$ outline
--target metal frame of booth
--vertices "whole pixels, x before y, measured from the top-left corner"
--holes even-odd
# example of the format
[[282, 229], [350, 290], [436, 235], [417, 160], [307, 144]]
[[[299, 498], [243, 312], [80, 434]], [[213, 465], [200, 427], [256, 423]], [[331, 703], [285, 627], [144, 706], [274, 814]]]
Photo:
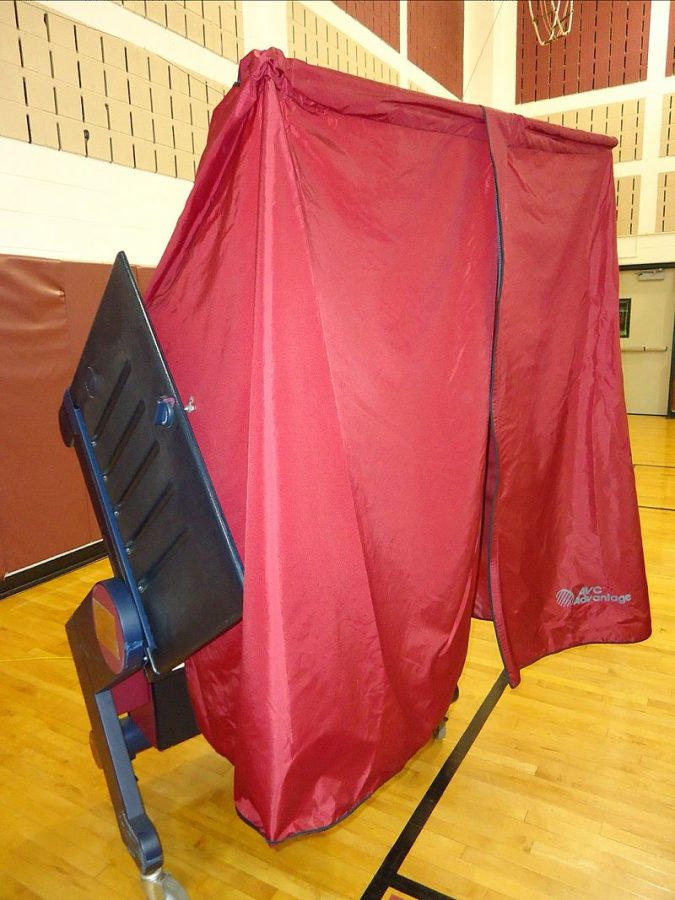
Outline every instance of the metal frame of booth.
[[199, 733], [187, 691], [184, 661], [204, 644], [239, 621], [242, 613], [243, 568], [182, 404], [154, 334], [126, 257], [119, 253], [70, 388], [66, 391], [59, 415], [64, 443], [75, 446], [115, 576], [95, 585], [67, 623], [67, 633], [90, 720], [92, 753], [104, 772], [122, 838], [138, 866], [148, 898], [185, 898], [182, 887], [164, 870], [161, 843], [144, 807], [132, 765], [135, 755], [152, 746], [162, 750]]

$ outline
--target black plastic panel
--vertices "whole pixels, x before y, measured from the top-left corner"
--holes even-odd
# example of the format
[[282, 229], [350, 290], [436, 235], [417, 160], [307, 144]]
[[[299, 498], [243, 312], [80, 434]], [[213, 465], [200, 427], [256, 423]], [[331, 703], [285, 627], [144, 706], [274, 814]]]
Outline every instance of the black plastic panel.
[[125, 255], [118, 255], [70, 390], [74, 405], [81, 412], [99, 471], [87, 473], [90, 484], [101, 476], [120, 534], [106, 533], [106, 542], [115, 544], [116, 555], [126, 556], [153, 640], [152, 661], [159, 672], [167, 671], [241, 619], [243, 574], [239, 557], [178, 394], [150, 324]]

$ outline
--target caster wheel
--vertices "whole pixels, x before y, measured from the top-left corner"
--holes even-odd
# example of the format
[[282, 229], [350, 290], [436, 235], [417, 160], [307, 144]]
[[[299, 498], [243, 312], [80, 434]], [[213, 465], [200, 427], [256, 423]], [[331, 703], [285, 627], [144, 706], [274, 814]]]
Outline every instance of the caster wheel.
[[446, 735], [446, 723], [447, 719], [445, 716], [442, 721], [434, 728], [433, 732], [433, 736], [434, 740], [440, 741], [444, 739]]
[[[433, 729], [433, 738], [436, 740], [443, 740], [446, 735], [446, 723], [449, 715], [445, 715], [439, 724]], [[455, 689], [453, 696], [451, 700], [451, 705], [458, 701], [459, 695], [459, 689], [458, 685]]]
[[148, 875], [141, 875], [141, 881], [147, 900], [189, 900], [188, 893], [178, 881], [169, 873], [161, 869]]

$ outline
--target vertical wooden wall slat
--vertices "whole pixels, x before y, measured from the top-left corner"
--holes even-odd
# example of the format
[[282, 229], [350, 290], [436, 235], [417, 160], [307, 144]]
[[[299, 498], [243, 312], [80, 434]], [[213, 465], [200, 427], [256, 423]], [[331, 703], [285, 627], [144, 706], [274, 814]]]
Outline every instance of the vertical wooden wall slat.
[[463, 91], [463, 54], [464, 4], [460, 2], [435, 2], [435, 0], [408, 0], [408, 59], [461, 99]]
[[374, 33], [397, 51], [400, 49], [400, 5], [398, 0], [332, 0], [335, 4]]
[[[522, 103], [646, 80], [651, 3], [646, 0], [575, 0], [572, 28], [569, 35], [545, 46], [538, 45], [526, 0], [518, 0], [518, 23], [516, 101]], [[671, 38], [675, 43], [675, 27], [671, 13]], [[675, 46], [669, 56], [671, 67], [675, 65]]]
[[668, 48], [666, 60], [666, 69], [665, 74], [668, 76], [675, 74], [675, 0], [670, 0], [669, 26], [668, 37]]

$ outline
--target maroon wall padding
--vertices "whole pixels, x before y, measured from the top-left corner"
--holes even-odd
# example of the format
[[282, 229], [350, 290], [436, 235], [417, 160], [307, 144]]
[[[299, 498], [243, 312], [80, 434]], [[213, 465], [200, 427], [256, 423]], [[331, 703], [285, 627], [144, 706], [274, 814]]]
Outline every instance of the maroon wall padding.
[[666, 69], [665, 74], [668, 76], [675, 74], [675, 0], [670, 0], [669, 28], [668, 35], [668, 40], [666, 60]]
[[6, 573], [6, 568], [4, 558], [4, 554], [2, 542], [2, 536], [0, 533], [0, 579], [5, 571]]
[[[111, 266], [100, 264], [87, 264], [67, 261], [64, 265], [64, 289], [68, 314], [69, 336], [69, 361], [68, 372], [70, 378], [75, 370], [88, 334], [99, 301], [105, 289]], [[100, 539], [100, 533], [93, 508], [85, 492], [89, 531], [88, 542]]]
[[436, 0], [411, 0], [408, 4], [408, 59], [461, 99], [463, 93], [463, 58], [464, 2], [436, 2]]
[[154, 268], [136, 266], [132, 266], [134, 276], [136, 277], [138, 286], [142, 295], [145, 296], [148, 286], [150, 283], [154, 274]]
[[398, 0], [334, 0], [335, 4], [373, 32], [396, 50], [400, 50], [400, 5]]
[[646, 80], [651, 0], [575, 0], [572, 28], [569, 35], [543, 47], [538, 44], [530, 17], [527, 0], [518, 0], [518, 21], [516, 67], [516, 102], [522, 103]]
[[70, 382], [109, 273], [107, 265], [0, 255], [0, 344], [3, 350], [0, 371], [0, 413], [3, 439], [0, 443], [0, 577], [97, 540], [100, 536], [75, 455], [62, 444], [58, 426], [58, 413], [63, 393]]

